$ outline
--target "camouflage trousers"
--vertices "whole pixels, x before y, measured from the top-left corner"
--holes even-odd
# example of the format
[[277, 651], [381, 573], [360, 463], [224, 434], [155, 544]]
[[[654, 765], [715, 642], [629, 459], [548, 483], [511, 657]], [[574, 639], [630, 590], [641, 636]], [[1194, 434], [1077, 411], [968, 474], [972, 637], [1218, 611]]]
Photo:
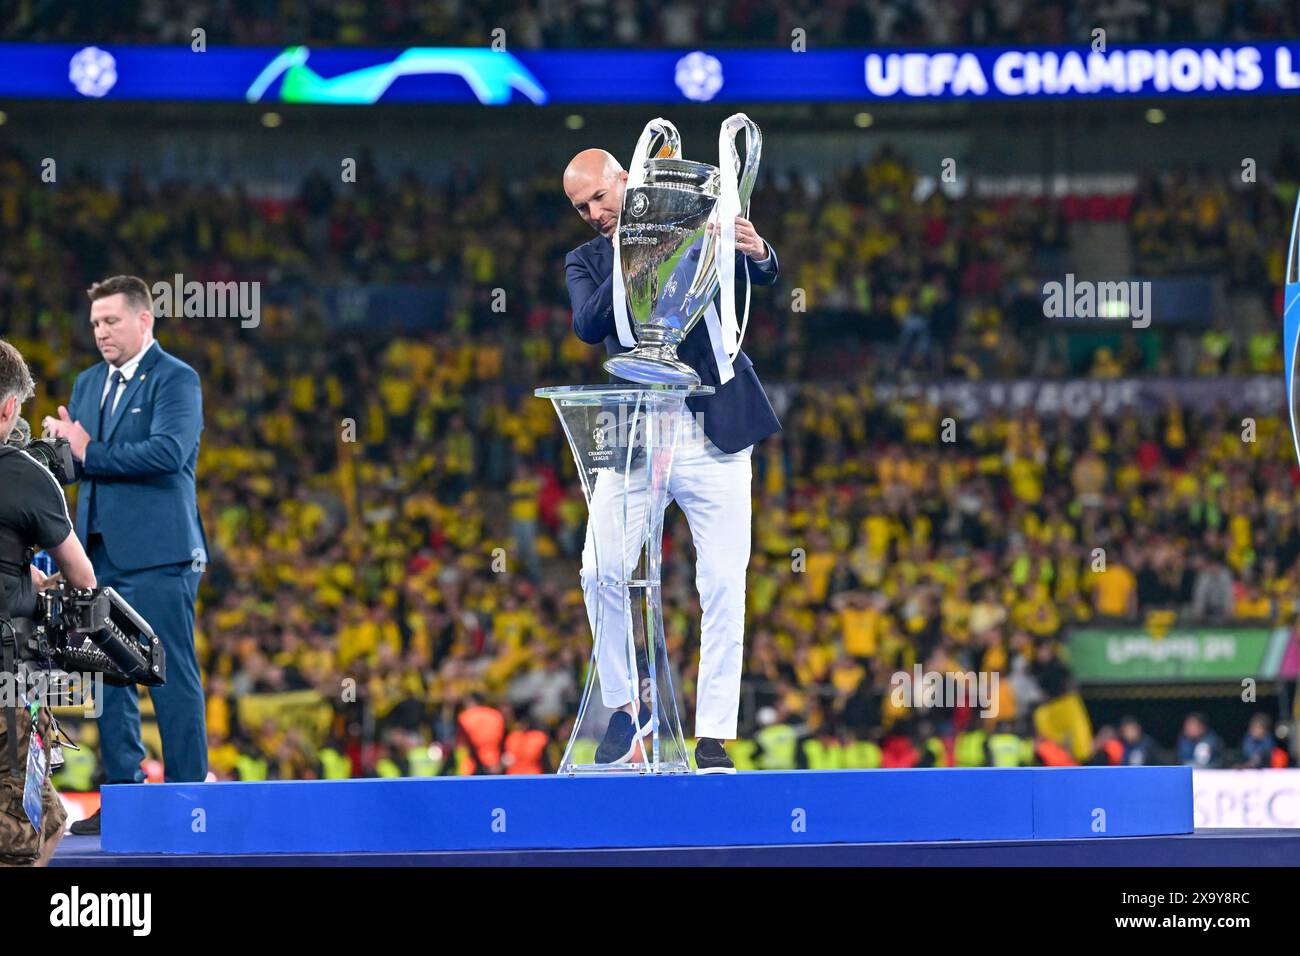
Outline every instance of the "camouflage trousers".
[[[0, 709], [0, 863], [23, 865], [35, 863], [46, 841], [54, 839], [66, 825], [66, 812], [48, 776], [44, 783], [42, 798], [42, 832], [38, 834], [32, 825], [23, 807], [23, 783], [26, 771], [25, 763], [30, 739], [32, 721], [29, 713], [24, 709], [18, 711], [19, 727], [19, 760], [24, 761], [22, 778], [11, 777], [8, 749], [8, 711]], [[41, 708], [37, 723], [46, 744], [46, 754], [48, 763], [51, 725], [48, 709]]]

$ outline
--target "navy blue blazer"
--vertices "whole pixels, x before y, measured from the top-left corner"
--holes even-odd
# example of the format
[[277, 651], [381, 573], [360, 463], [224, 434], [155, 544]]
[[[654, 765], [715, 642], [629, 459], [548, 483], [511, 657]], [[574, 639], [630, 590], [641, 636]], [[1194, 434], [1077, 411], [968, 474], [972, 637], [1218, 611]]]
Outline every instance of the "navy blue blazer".
[[109, 372], [108, 362], [100, 362], [78, 375], [68, 403], [69, 414], [87, 430], [91, 439], [76, 475], [80, 481], [76, 523], [79, 538], [86, 544], [91, 495], [95, 495], [98, 526], [111, 561], [120, 568], [132, 570], [207, 559], [207, 543], [196, 501], [196, 466], [203, 423], [200, 377], [189, 365], [167, 353], [154, 341], [124, 389], [103, 436], [99, 435], [100, 403]]
[[[714, 386], [715, 394], [687, 399], [687, 405], [701, 420], [705, 434], [722, 452], [736, 453], [782, 428], [748, 356], [741, 350], [733, 360], [734, 378], [721, 386], [705, 321], [700, 320], [678, 347], [678, 358], [700, 374], [702, 384]], [[566, 255], [566, 279], [571, 301], [574, 333], [583, 341], [593, 344], [605, 343], [609, 355], [629, 351], [618, 341], [613, 308], [613, 250], [611, 241], [601, 234]], [[770, 257], [763, 266], [741, 253], [737, 253], [736, 276], [746, 267], [753, 285], [772, 285], [780, 274], [776, 251], [768, 243]], [[743, 305], [743, 292], [738, 294], [738, 306]], [[618, 383], [625, 381], [613, 375], [610, 381]]]

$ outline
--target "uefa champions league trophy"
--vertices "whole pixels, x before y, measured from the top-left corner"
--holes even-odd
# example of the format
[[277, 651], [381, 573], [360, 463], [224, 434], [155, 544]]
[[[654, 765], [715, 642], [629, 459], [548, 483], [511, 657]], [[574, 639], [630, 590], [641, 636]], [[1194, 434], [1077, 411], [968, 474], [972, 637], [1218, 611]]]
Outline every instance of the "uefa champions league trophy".
[[[736, 215], [747, 214], [761, 155], [762, 136], [758, 126], [741, 112], [723, 122], [719, 138], [719, 167], [681, 158], [681, 141], [676, 127], [665, 119], [654, 119], [644, 128], [630, 167], [614, 243], [614, 300], [616, 327], [620, 342], [632, 350], [605, 360], [604, 369], [621, 379], [642, 384], [700, 384], [699, 374], [677, 358], [677, 347], [702, 317], [707, 321], [715, 354], [725, 353], [727, 363], [738, 351], [744, 328], [736, 329], [734, 284], [735, 262], [734, 227]], [[736, 134], [743, 129], [746, 135], [746, 153], [743, 164], [736, 149]], [[744, 269], [746, 281], [745, 323], [749, 306], [748, 272]], [[721, 315], [710, 306], [720, 293]]]

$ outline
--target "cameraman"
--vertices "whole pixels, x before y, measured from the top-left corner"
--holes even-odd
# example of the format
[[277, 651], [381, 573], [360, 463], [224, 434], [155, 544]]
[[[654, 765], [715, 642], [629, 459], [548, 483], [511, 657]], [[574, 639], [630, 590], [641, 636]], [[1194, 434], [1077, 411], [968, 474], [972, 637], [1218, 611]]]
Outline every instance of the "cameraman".
[[[36, 609], [36, 591], [54, 581], [29, 565], [30, 548], [44, 548], [56, 560], [62, 576], [76, 588], [95, 588], [94, 568], [73, 531], [63, 491], [55, 477], [32, 456], [8, 443], [18, 421], [21, 404], [34, 394], [34, 384], [22, 356], [12, 345], [0, 339], [0, 489], [0, 600], [0, 629], [7, 626], [6, 618], [32, 617]], [[47, 775], [43, 791], [43, 847], [22, 806], [24, 776], [13, 776], [9, 754], [9, 701], [0, 701], [0, 865], [46, 865], [62, 835], [66, 815]], [[29, 713], [19, 709], [19, 759], [25, 763], [31, 729]], [[48, 711], [41, 708], [38, 727], [49, 734]]]

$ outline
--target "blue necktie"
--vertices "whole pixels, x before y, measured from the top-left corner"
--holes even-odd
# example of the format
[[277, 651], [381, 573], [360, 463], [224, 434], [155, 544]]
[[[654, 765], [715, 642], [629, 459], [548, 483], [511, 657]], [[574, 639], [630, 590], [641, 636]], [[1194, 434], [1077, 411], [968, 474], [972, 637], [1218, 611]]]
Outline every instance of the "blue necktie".
[[[118, 388], [125, 379], [120, 370], [114, 370], [110, 380], [110, 385], [101, 403], [98, 436], [98, 440], [105, 441]], [[87, 531], [87, 535], [100, 532], [97, 512], [97, 504], [95, 492], [95, 484], [92, 480], [88, 489], [89, 495]]]
[[114, 370], [110, 380], [110, 386], [101, 405], [98, 437], [101, 441], [105, 440], [107, 431], [118, 389], [124, 380], [121, 370]]

